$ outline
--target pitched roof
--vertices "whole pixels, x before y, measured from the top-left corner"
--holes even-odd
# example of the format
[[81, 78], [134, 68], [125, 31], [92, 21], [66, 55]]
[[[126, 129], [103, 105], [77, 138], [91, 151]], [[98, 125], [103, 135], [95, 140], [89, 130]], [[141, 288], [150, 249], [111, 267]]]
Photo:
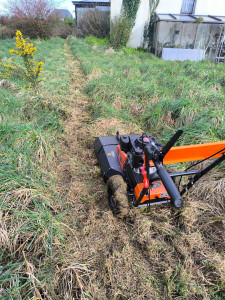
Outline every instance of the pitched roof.
[[55, 9], [53, 12], [53, 14], [55, 14], [59, 16], [61, 18], [72, 18], [72, 15], [69, 10], [65, 9]]

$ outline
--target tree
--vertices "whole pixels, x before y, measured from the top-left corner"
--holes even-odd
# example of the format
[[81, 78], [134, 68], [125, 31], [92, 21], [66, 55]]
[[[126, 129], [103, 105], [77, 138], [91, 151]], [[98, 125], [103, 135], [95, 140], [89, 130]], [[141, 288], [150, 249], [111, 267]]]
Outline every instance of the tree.
[[58, 24], [59, 20], [53, 13], [55, 6], [60, 2], [57, 0], [8, 0], [6, 6], [10, 19], [8, 27], [15, 31], [20, 30], [24, 36], [24, 37], [28, 37], [33, 39], [38, 38], [46, 39], [51, 38], [54, 27]]
[[8, 0], [6, 6], [7, 9], [10, 15], [17, 18], [21, 19], [22, 18], [29, 18], [29, 19], [33, 18], [42, 20], [45, 19], [52, 14], [53, 10], [55, 9], [56, 1], [54, 0]]

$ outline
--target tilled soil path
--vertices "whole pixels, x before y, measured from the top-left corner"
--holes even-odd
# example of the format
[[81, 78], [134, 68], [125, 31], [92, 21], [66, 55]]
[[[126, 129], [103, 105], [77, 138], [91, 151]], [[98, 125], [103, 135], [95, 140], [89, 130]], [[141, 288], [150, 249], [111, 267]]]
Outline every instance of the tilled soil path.
[[[60, 148], [62, 154], [58, 168], [59, 179], [57, 185], [58, 192], [65, 194], [62, 206], [66, 212], [64, 217], [65, 225], [68, 230], [68, 238], [65, 242], [64, 249], [59, 253], [62, 262], [56, 275], [58, 284], [54, 289], [56, 299], [169, 299], [168, 294], [173, 294], [175, 299], [182, 299], [182, 290], [186, 288], [185, 284], [193, 279], [200, 278], [204, 281], [204, 269], [199, 266], [201, 259], [210, 257], [209, 247], [203, 241], [201, 236], [194, 226], [197, 216], [193, 213], [195, 208], [190, 204], [183, 213], [177, 212], [166, 206], [160, 206], [152, 208], [150, 213], [145, 211], [132, 210], [129, 217], [124, 220], [119, 220], [112, 215], [107, 202], [106, 186], [101, 177], [93, 149], [94, 136], [99, 136], [99, 129], [90, 116], [91, 101], [85, 93], [85, 83], [87, 79], [82, 71], [81, 64], [70, 52], [68, 43], [65, 45], [65, 53], [68, 67], [71, 71], [71, 87], [67, 102], [69, 116], [64, 123], [64, 135]], [[191, 299], [204, 299], [204, 290], [196, 290], [196, 297]], [[220, 270], [213, 270], [215, 279], [219, 277]], [[221, 264], [222, 261], [218, 255], [212, 259], [217, 259], [217, 264]], [[189, 218], [192, 213], [193, 220]]]

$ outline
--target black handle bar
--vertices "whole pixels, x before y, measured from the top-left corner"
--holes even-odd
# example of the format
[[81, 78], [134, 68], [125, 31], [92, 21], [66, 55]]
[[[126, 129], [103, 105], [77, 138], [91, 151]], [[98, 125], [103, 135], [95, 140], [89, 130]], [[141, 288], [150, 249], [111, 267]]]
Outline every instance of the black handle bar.
[[183, 200], [175, 184], [168, 173], [164, 166], [160, 164], [160, 162], [156, 160], [155, 161], [153, 160], [155, 166], [157, 170], [159, 176], [162, 181], [164, 186], [168, 193], [171, 198], [171, 201], [173, 205], [177, 208], [181, 208], [183, 205]]
[[167, 143], [163, 148], [162, 147], [161, 153], [164, 159], [165, 156], [173, 146], [179, 138], [183, 133], [183, 130], [179, 129], [174, 135]]
[[156, 145], [154, 144], [156, 143], [151, 143], [151, 145], [148, 145], [144, 147], [144, 152], [146, 157], [145, 161], [146, 165], [147, 176], [150, 181], [149, 168], [149, 160], [152, 160], [157, 170], [157, 172], [165, 187], [171, 199], [172, 204], [177, 208], [181, 208], [183, 204], [183, 200], [175, 184], [168, 173], [164, 166], [160, 163], [160, 151]]

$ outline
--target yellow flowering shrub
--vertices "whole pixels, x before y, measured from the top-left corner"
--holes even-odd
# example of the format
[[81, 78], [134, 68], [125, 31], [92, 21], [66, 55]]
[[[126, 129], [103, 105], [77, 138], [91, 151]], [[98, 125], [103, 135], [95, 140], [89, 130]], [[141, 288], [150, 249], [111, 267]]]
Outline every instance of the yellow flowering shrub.
[[12, 54], [15, 54], [23, 59], [24, 65], [25, 65], [25, 69], [11, 60], [9, 60], [9, 64], [4, 64], [0, 61], [0, 66], [2, 66], [5, 72], [0, 72], [0, 78], [4, 78], [17, 77], [21, 78], [29, 83], [26, 87], [34, 87], [40, 82], [44, 80], [43, 78], [39, 78], [42, 72], [43, 62], [41, 61], [37, 63], [34, 59], [34, 53], [38, 50], [31, 42], [30, 44], [28, 39], [24, 39], [21, 32], [18, 30], [16, 33], [16, 46], [17, 50], [11, 49], [8, 51]]

